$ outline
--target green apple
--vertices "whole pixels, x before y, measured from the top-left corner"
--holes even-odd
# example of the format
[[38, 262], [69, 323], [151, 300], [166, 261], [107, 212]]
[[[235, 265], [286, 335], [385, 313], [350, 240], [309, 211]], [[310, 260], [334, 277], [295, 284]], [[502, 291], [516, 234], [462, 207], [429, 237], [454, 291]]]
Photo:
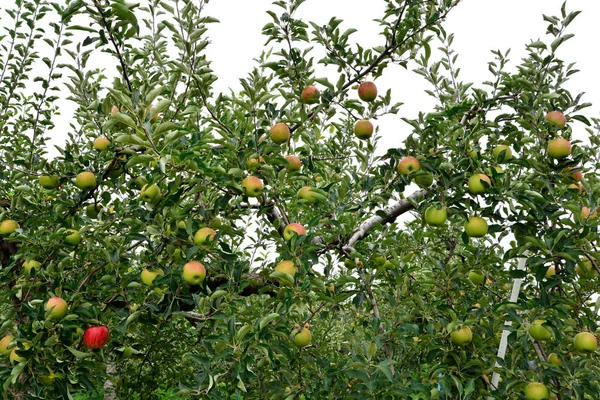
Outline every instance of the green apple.
[[211, 219], [210, 226], [215, 229], [217, 229], [221, 227], [222, 223], [221, 219], [219, 217], [215, 217]]
[[296, 223], [290, 223], [284, 228], [283, 235], [285, 240], [287, 241], [291, 240], [294, 235], [294, 233], [298, 235], [299, 236], [306, 235], [306, 230], [303, 226], [303, 225]]
[[593, 333], [587, 332], [580, 332], [575, 336], [573, 340], [573, 344], [575, 348], [578, 352], [582, 352], [587, 353], [595, 352], [597, 348], [597, 339]]
[[161, 194], [160, 188], [155, 184], [153, 184], [149, 186], [147, 184], [143, 186], [140, 192], [140, 195], [143, 201], [148, 202], [154, 202], [159, 199], [159, 198]]
[[293, 337], [293, 342], [296, 346], [301, 348], [304, 347], [308, 346], [311, 342], [312, 336], [309, 330], [309, 328], [308, 324], [304, 324], [306, 325], [299, 331], [299, 329], [298, 328], [294, 330], [293, 334], [294, 338]]
[[258, 177], [252, 176], [247, 176], [242, 182], [241, 186], [244, 194], [248, 197], [257, 197], [261, 194], [264, 187], [263, 183]]
[[285, 260], [281, 262], [276, 266], [275, 271], [288, 274], [289, 275], [293, 277], [294, 277], [297, 269], [296, 268], [293, 262], [289, 260]]
[[299, 171], [301, 167], [301, 161], [298, 156], [292, 155], [288, 155], [284, 157], [288, 163], [286, 167], [289, 171]]
[[210, 244], [214, 239], [216, 235], [216, 231], [208, 227], [205, 227], [201, 228], [195, 233], [194, 238], [194, 244], [197, 246], [204, 246]]
[[0, 341], [0, 355], [5, 355], [9, 354], [10, 351], [8, 349], [9, 344], [14, 340], [14, 336], [10, 335], [5, 335]]
[[75, 181], [75, 186], [82, 190], [87, 191], [91, 190], [95, 188], [97, 184], [96, 178], [93, 172], [88, 171], [82, 172], [77, 175]]
[[120, 164], [115, 164], [110, 168], [109, 168], [107, 173], [107, 177], [111, 179], [116, 179], [121, 176], [124, 172], [123, 166]]
[[528, 331], [532, 338], [536, 340], [548, 340], [552, 338], [552, 335], [550, 331], [542, 325], [544, 321], [542, 320], [536, 320], [530, 327]]
[[99, 205], [95, 204], [89, 204], [85, 209], [85, 213], [88, 217], [93, 219], [97, 218], [99, 213], [102, 209], [103, 208]]
[[424, 188], [431, 186], [433, 182], [433, 176], [431, 172], [421, 172], [413, 178], [414, 181], [419, 187]]
[[318, 89], [314, 86], [311, 85], [304, 88], [301, 93], [301, 97], [304, 103], [309, 104], [314, 104], [319, 102], [320, 93]]
[[16, 221], [12, 220], [3, 220], [0, 224], [0, 234], [6, 236], [10, 235], [16, 231], [19, 227], [19, 225]]
[[93, 146], [94, 150], [101, 152], [105, 151], [110, 147], [111, 141], [108, 139], [103, 137], [99, 137], [95, 139]]
[[556, 275], [556, 271], [554, 266], [550, 266], [547, 270], [545, 276], [546, 279], [548, 279]]
[[195, 261], [190, 261], [184, 265], [182, 273], [182, 277], [184, 281], [191, 285], [197, 285], [201, 284], [204, 280], [206, 276], [206, 272], [205, 268], [201, 262]]
[[554, 110], [546, 114], [545, 119], [545, 120], [551, 124], [556, 126], [560, 129], [564, 128], [566, 124], [566, 118], [562, 112]]
[[475, 174], [470, 177], [468, 181], [468, 185], [469, 189], [472, 194], [481, 194], [486, 193], [487, 189], [482, 182], [483, 181], [487, 182], [487, 184], [491, 186], [491, 180], [487, 175], [483, 174]]
[[593, 277], [597, 273], [593, 266], [591, 262], [587, 257], [583, 257], [581, 261], [581, 263], [576, 266], [576, 273], [582, 278], [589, 278]]
[[143, 176], [137, 176], [133, 182], [134, 186], [139, 190], [140, 190], [148, 183], [146, 178]]
[[472, 340], [472, 332], [470, 328], [468, 327], [464, 327], [459, 330], [452, 331], [450, 337], [451, 335], [451, 341], [455, 344], [462, 346], [468, 345]]
[[374, 128], [372, 124], [369, 120], [364, 119], [362, 120], [357, 121], [354, 127], [354, 131], [355, 135], [358, 139], [365, 140], [369, 139], [372, 135], [374, 130]]
[[525, 387], [524, 392], [526, 400], [538, 400], [549, 399], [550, 394], [548, 388], [544, 384], [536, 382], [531, 382]]
[[282, 144], [288, 142], [290, 138], [291, 134], [290, 130], [287, 124], [283, 123], [278, 123], [270, 128], [270, 136], [272, 141], [277, 144]]
[[65, 232], [64, 241], [69, 244], [74, 246], [78, 245], [81, 241], [81, 237], [80, 233], [76, 230], [72, 229], [67, 229]]
[[146, 268], [144, 268], [141, 273], [140, 275], [141, 281], [142, 283], [148, 286], [152, 286], [153, 284], [154, 279], [159, 275], [163, 275], [165, 273], [160, 269], [156, 269], [150, 270]]
[[512, 151], [510, 147], [506, 145], [499, 145], [494, 148], [492, 152], [493, 156], [496, 161], [501, 163], [510, 160], [512, 157]]
[[548, 357], [548, 362], [560, 367], [562, 366], [562, 363], [559, 356], [555, 353], [551, 353]]
[[59, 320], [63, 318], [67, 315], [68, 306], [66, 301], [59, 297], [51, 297], [46, 303], [45, 307], [45, 311], [48, 312], [48, 317], [52, 319]]
[[375, 84], [372, 82], [368, 81], [360, 84], [358, 88], [358, 94], [360, 99], [366, 102], [371, 102], [375, 100], [377, 96], [377, 88]]
[[306, 204], [310, 205], [314, 203], [317, 199], [314, 192], [313, 192], [311, 187], [309, 186], [304, 186], [298, 191], [297, 195], [298, 199], [303, 199]]
[[474, 237], [478, 238], [486, 235], [488, 231], [488, 226], [487, 222], [483, 218], [475, 216], [470, 216], [468, 221], [464, 226], [466, 234], [470, 237]]
[[405, 156], [399, 163], [397, 169], [399, 174], [406, 175], [411, 174], [411, 173], [420, 171], [421, 167], [420, 163], [417, 158], [410, 156]]
[[555, 138], [548, 142], [547, 149], [548, 154], [551, 158], [558, 159], [562, 159], [570, 155], [572, 149], [570, 141], [564, 138]]
[[438, 209], [436, 206], [432, 206], [427, 208], [424, 214], [425, 220], [426, 223], [432, 226], [440, 226], [444, 225], [447, 219], [447, 210], [444, 206]]
[[39, 179], [39, 183], [44, 189], [48, 189], [50, 190], [55, 189], [58, 187], [59, 183], [59, 177], [55, 176], [40, 176]]
[[33, 259], [28, 260], [23, 263], [23, 268], [25, 272], [25, 274], [31, 274], [32, 270], [39, 270], [41, 264], [37, 261]]
[[476, 285], [483, 285], [485, 282], [485, 275], [480, 271], [473, 270], [469, 272], [468, 276], [469, 280], [475, 284]]

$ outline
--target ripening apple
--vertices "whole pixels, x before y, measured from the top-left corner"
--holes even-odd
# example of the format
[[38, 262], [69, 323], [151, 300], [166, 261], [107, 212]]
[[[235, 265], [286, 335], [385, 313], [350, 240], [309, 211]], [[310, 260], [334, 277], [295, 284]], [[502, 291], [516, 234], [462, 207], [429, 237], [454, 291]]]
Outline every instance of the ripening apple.
[[111, 109], [111, 115], [113, 115], [119, 113], [119, 109], [118, 106], [114, 105], [113, 105]]
[[587, 353], [595, 352], [597, 348], [597, 339], [593, 333], [587, 332], [580, 332], [575, 336], [573, 340], [573, 344], [575, 348], [578, 352], [582, 352]]
[[257, 160], [257, 158], [250, 158], [246, 163], [246, 169], [254, 172], [260, 169], [261, 167], [261, 163], [265, 163], [265, 159], [261, 156], [259, 156]]
[[472, 332], [470, 328], [468, 327], [464, 327], [459, 330], [452, 331], [450, 337], [451, 335], [451, 341], [455, 344], [459, 346], [464, 346], [469, 344], [472, 340]]
[[562, 366], [562, 363], [557, 353], [551, 353], [548, 357], [548, 362], [560, 367]]
[[311, 85], [304, 88], [301, 93], [301, 97], [304, 103], [311, 104], [318, 103], [320, 95], [319, 89], [314, 86]]
[[208, 227], [202, 227], [195, 233], [194, 238], [194, 244], [197, 246], [203, 246], [211, 243], [214, 239], [216, 235], [216, 231]]
[[551, 339], [552, 335], [550, 331], [542, 325], [546, 321], [540, 320], [536, 320], [530, 327], [528, 331], [530, 335], [533, 339], [542, 341]]
[[485, 219], [477, 216], [470, 216], [468, 222], [466, 222], [464, 227], [466, 234], [470, 237], [474, 237], [478, 238], [482, 237], [486, 235], [488, 231], [488, 225]]
[[75, 186], [82, 190], [87, 191], [91, 190], [95, 188], [97, 184], [96, 178], [93, 172], [86, 171], [79, 173], [76, 177], [75, 182]]
[[6, 236], [7, 236], [15, 232], [19, 227], [18, 223], [16, 221], [12, 220], [3, 220], [0, 224], [0, 234]]
[[549, 141], [547, 146], [547, 150], [548, 154], [551, 158], [558, 159], [562, 159], [570, 155], [572, 149], [571, 144], [569, 140], [564, 138], [556, 138]]
[[506, 145], [499, 145], [494, 148], [492, 152], [493, 156], [496, 161], [501, 163], [510, 160], [512, 157], [512, 151], [510, 147]]
[[487, 190], [486, 186], [481, 182], [484, 181], [491, 186], [491, 180], [487, 175], [483, 174], [475, 174], [470, 177], [468, 181], [468, 185], [469, 189], [472, 194], [484, 194]]
[[360, 99], [366, 102], [371, 102], [375, 100], [377, 96], [377, 88], [375, 84], [372, 82], [368, 81], [360, 84], [358, 88], [358, 94]]
[[110, 147], [111, 141], [108, 139], [103, 137], [99, 137], [95, 139], [93, 146], [94, 150], [101, 152], [105, 151]]
[[403, 175], [407, 175], [411, 173], [420, 171], [421, 168], [420, 163], [415, 157], [409, 156], [405, 156], [399, 163], [397, 168], [399, 173]]
[[142, 283], [148, 286], [152, 286], [153, 282], [158, 275], [162, 275], [165, 273], [160, 269], [156, 269], [150, 270], [146, 268], [144, 268], [141, 273], [140, 275], [141, 281]]
[[550, 394], [548, 388], [542, 383], [535, 382], [531, 382], [525, 387], [524, 392], [526, 400], [538, 400], [549, 399]]
[[244, 195], [248, 197], [258, 197], [262, 192], [264, 186], [262, 181], [258, 177], [252, 176], [248, 176], [243, 180], [241, 185]]
[[290, 138], [291, 134], [290, 130], [287, 124], [283, 123], [278, 123], [270, 128], [270, 136], [274, 143], [278, 144], [282, 144], [288, 142]]
[[293, 262], [289, 260], [286, 260], [282, 261], [276, 266], [275, 271], [288, 274], [289, 275], [293, 277], [294, 277], [297, 269], [296, 268]]
[[48, 176], [44, 175], [39, 177], [39, 182], [41, 186], [45, 189], [51, 190], [57, 188], [59, 184], [59, 177], [55, 176]]
[[72, 229], [68, 229], [65, 231], [64, 242], [74, 246], [78, 245], [81, 241], [81, 236], [79, 232], [79, 231]]
[[29, 259], [31, 260], [26, 261], [23, 263], [23, 267], [25, 274], [31, 274], [32, 270], [37, 270], [40, 268], [41, 264], [37, 261], [33, 259]]
[[369, 120], [364, 119], [362, 120], [357, 121], [354, 127], [354, 132], [357, 138], [362, 140], [366, 140], [370, 138], [373, 134], [374, 128], [372, 124]]
[[576, 267], [576, 273], [582, 278], [591, 278], [597, 273], [593, 266], [591, 261], [586, 257], [584, 257], [581, 262]]
[[310, 205], [314, 203], [317, 199], [314, 192], [313, 192], [311, 187], [309, 186], [304, 186], [298, 191], [297, 195], [298, 199], [303, 199], [306, 204]]
[[545, 117], [545, 120], [551, 124], [556, 126], [560, 129], [564, 128], [566, 124], [566, 118], [562, 112], [558, 111], [552, 111], [548, 113], [547, 113]]
[[63, 318], [67, 315], [68, 306], [66, 301], [59, 297], [52, 297], [46, 302], [45, 309], [46, 312], [49, 312], [48, 317], [52, 319], [59, 320]]
[[103, 348], [108, 343], [110, 335], [109, 330], [106, 326], [93, 326], [86, 329], [84, 333], [83, 340], [85, 346], [91, 349], [96, 349]]
[[293, 342], [296, 346], [301, 348], [304, 347], [308, 346], [311, 342], [311, 340], [312, 336], [310, 331], [309, 330], [309, 326], [310, 325], [306, 324], [305, 325], [299, 332], [299, 328], [296, 328], [293, 332]]
[[427, 208], [424, 215], [426, 223], [432, 226], [443, 226], [447, 219], [447, 211], [445, 207], [437, 208], [436, 206], [432, 206]]
[[184, 281], [191, 285], [200, 285], [204, 280], [206, 276], [206, 270], [202, 263], [195, 261], [190, 261], [184, 265], [182, 272], [182, 277]]
[[10, 343], [14, 340], [14, 336], [10, 335], [5, 335], [0, 341], [0, 355], [7, 355], [10, 351], [7, 349]]
[[17, 346], [13, 348], [9, 355], [9, 359], [11, 364], [19, 363], [24, 362], [26, 361], [26, 357], [18, 355], [16, 352], [17, 350], [24, 351], [22, 350], [27, 350], [31, 347], [31, 343], [29, 342], [23, 342], [19, 344], [22, 346]]
[[[566, 172], [569, 173], [569, 177], [576, 181], [576, 182], [580, 182], [582, 180], [583, 174], [582, 176], [581, 166], [577, 166], [575, 167], [568, 167], [566, 168]], [[573, 170], [578, 170], [574, 172], [570, 172]]]
[[301, 167], [301, 161], [298, 156], [292, 155], [291, 155], [284, 156], [288, 163], [286, 167], [289, 171], [299, 171]]
[[160, 188], [155, 184], [153, 184], [149, 186], [147, 184], [143, 186], [140, 192], [140, 196], [144, 202], [154, 202], [159, 199], [159, 198], [161, 194]]
[[485, 282], [485, 276], [481, 271], [473, 270], [469, 272], [468, 277], [471, 282], [472, 282], [476, 285], [483, 285]]
[[102, 209], [101, 205], [95, 204], [89, 204], [85, 209], [85, 213], [89, 218], [93, 219], [97, 218], [99, 213]]
[[291, 240], [294, 235], [294, 233], [298, 235], [299, 236], [306, 235], [306, 230], [303, 226], [303, 225], [296, 223], [289, 223], [284, 229], [283, 235], [285, 240], [287, 241]]
[[421, 172], [421, 173], [415, 176], [413, 180], [419, 187], [424, 188], [431, 186], [433, 183], [433, 174], [430, 172]]

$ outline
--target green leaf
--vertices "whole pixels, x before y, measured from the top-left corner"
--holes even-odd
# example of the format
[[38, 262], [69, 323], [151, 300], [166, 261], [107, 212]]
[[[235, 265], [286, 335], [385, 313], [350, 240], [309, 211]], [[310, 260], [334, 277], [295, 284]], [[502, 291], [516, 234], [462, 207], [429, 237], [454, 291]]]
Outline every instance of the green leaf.
[[259, 329], [262, 330], [266, 325], [275, 320], [281, 318], [280, 314], [276, 313], [272, 313], [263, 318], [261, 320], [259, 323]]
[[93, 355], [90, 353], [85, 353], [68, 346], [66, 346], [67, 348], [75, 357], [80, 358], [85, 358], [90, 357]]

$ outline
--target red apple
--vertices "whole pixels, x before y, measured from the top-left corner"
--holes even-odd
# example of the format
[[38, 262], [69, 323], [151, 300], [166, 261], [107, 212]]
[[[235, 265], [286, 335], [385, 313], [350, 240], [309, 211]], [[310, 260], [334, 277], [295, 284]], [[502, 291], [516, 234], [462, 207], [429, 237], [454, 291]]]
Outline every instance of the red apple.
[[284, 229], [283, 235], [285, 240], [287, 241], [291, 240], [295, 232], [298, 236], [305, 235], [306, 235], [306, 230], [303, 226], [303, 225], [296, 223], [289, 223]]
[[360, 99], [366, 102], [371, 102], [375, 100], [377, 96], [377, 89], [376, 85], [372, 82], [364, 82], [359, 85], [358, 92], [358, 94]]
[[399, 173], [403, 175], [407, 175], [414, 172], [418, 172], [421, 168], [420, 163], [415, 157], [409, 156], [405, 156], [399, 163], [397, 168]]
[[555, 125], [556, 126], [560, 129], [564, 128], [566, 124], [566, 118], [562, 112], [558, 111], [551, 111], [545, 116], [545, 120], [551, 124]]
[[286, 168], [290, 171], [299, 171], [301, 167], [301, 162], [300, 158], [294, 155], [289, 155], [285, 156], [286, 161], [287, 159], [288, 164]]
[[[566, 170], [569, 174], [569, 178], [570, 177], [577, 182], [580, 182], [582, 179], [582, 175], [581, 166], [578, 166], [574, 167], [570, 167], [566, 168]], [[574, 172], [570, 172], [575, 169], [577, 169], [578, 170]]]
[[318, 89], [314, 86], [308, 86], [303, 89], [301, 93], [301, 97], [304, 102], [308, 104], [313, 104], [318, 102], [319, 100], [320, 93]]
[[98, 349], [104, 347], [108, 343], [110, 335], [109, 330], [106, 326], [94, 326], [86, 329], [84, 333], [83, 339], [85, 346], [91, 349]]
[[182, 273], [182, 277], [188, 284], [193, 285], [197, 285], [201, 284], [204, 280], [206, 275], [206, 270], [202, 263], [195, 261], [190, 261], [184, 265]]

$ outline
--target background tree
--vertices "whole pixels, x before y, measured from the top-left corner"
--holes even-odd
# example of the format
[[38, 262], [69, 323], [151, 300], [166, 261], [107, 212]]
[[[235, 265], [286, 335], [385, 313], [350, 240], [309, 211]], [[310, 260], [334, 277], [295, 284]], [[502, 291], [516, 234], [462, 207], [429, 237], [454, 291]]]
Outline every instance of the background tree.
[[[508, 53], [497, 51], [488, 66], [493, 77], [480, 88], [460, 80], [451, 36], [441, 24], [459, 1], [388, 1], [379, 21], [383, 40], [380, 46], [366, 49], [350, 40], [354, 30], [335, 17], [322, 26], [295, 17], [304, 0], [276, 1], [263, 31], [268, 44], [237, 93], [214, 93], [216, 75], [205, 55], [211, 18], [204, 13], [204, 1], [150, 1], [133, 5], [120, 0], [71, 0], [66, 6], [43, 0], [17, 2], [10, 15], [14, 24], [0, 40], [1, 213], [2, 353], [0, 372], [5, 398], [65, 398], [86, 390], [102, 398], [152, 398], [168, 387], [189, 398], [423, 398], [593, 398], [598, 394], [596, 340], [598, 306], [593, 303], [597, 281], [598, 120], [580, 113], [589, 105], [567, 91], [567, 80], [577, 70], [557, 57], [556, 50], [572, 36], [567, 29], [579, 12], [546, 16], [548, 40], [531, 42], [516, 72], [506, 70]], [[413, 69], [430, 83], [437, 106], [413, 119], [402, 118], [414, 129], [407, 140], [377, 157], [378, 119], [400, 110], [390, 91], [376, 84], [392, 63]], [[66, 97], [78, 106], [57, 156], [48, 156], [47, 143], [61, 116], [56, 100]], [[111, 81], [89, 59], [98, 52], [117, 66], [118, 78]], [[508, 320], [508, 348], [504, 359], [496, 359], [501, 331]], [[335, 67], [336, 81], [314, 75], [315, 63]], [[42, 40], [54, 49], [53, 57], [40, 57], [34, 46]], [[524, 278], [517, 301], [509, 302], [512, 280]], [[589, 144], [573, 139], [573, 128], [586, 130]], [[401, 225], [395, 219], [411, 211], [416, 217]], [[491, 382], [494, 371], [503, 377], [497, 387]]]

